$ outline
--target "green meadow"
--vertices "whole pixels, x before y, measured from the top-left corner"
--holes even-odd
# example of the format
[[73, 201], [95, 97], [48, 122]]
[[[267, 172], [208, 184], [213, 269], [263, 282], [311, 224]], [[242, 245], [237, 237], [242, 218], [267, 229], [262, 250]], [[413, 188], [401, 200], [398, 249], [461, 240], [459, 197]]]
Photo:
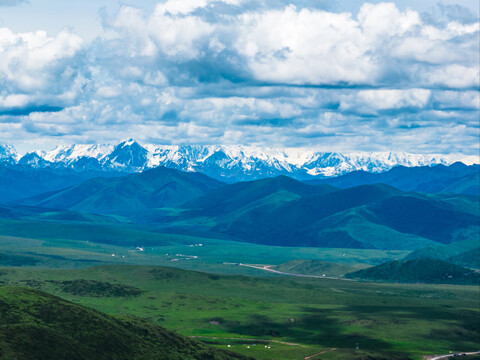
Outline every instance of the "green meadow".
[[477, 350], [480, 331], [479, 288], [472, 286], [396, 284], [377, 284], [344, 280], [304, 278], [277, 276], [264, 277], [237, 275], [225, 275], [154, 266], [125, 266], [112, 265], [77, 269], [1, 268], [0, 280], [3, 284], [33, 287], [115, 316], [132, 315], [220, 347], [262, 359], [299, 359], [328, 350], [336, 349], [319, 355], [314, 359], [422, 359], [422, 355]]

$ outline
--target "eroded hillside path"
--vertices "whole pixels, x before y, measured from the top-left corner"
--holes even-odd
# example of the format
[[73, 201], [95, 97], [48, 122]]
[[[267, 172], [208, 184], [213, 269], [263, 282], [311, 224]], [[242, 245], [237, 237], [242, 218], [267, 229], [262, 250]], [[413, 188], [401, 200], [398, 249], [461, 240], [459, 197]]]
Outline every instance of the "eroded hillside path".
[[237, 265], [241, 266], [253, 268], [270, 272], [282, 275], [301, 277], [313, 278], [326, 279], [342, 280], [347, 281], [353, 281], [355, 280], [338, 277], [336, 277], [313, 275], [302, 274], [292, 273], [283, 272], [270, 268], [274, 265], [263, 265], [265, 266], [246, 264], [240, 263]]
[[304, 359], [306, 360], [310, 360], [317, 356], [328, 352], [335, 351], [336, 349], [337, 348], [334, 348], [327, 350], [308, 356], [307, 355]]
[[451, 357], [456, 357], [460, 356], [458, 354], [464, 355], [462, 354], [469, 355], [475, 355], [480, 354], [480, 349], [479, 351], [473, 352], [459, 352], [443, 355], [426, 356], [422, 356], [427, 360], [436, 360], [447, 359]]
[[285, 342], [276, 340], [261, 339], [247, 338], [231, 338], [219, 337], [199, 336], [190, 336], [190, 338], [199, 338], [199, 339], [203, 338], [207, 339], [228, 340], [243, 340], [248, 341], [265, 342], [269, 342], [287, 345], [292, 346], [297, 346], [307, 348], [308, 346], [300, 344], [294, 343]]

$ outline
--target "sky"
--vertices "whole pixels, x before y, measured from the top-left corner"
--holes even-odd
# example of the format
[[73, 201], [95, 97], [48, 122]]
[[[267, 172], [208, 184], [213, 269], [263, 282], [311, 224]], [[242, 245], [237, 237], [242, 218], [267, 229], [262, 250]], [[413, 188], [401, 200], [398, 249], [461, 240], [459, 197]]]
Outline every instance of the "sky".
[[67, 2], [63, 0], [0, 0], [0, 143], [12, 144], [21, 152], [74, 143], [117, 143], [130, 137], [142, 143], [165, 144], [234, 144], [268, 147], [298, 147], [337, 152], [393, 151], [477, 155], [480, 149], [480, 30], [478, 1], [420, 1], [406, 0], [393, 2], [349, 0], [338, 1], [328, 0], [139, 0], [130, 3], [111, 0]]

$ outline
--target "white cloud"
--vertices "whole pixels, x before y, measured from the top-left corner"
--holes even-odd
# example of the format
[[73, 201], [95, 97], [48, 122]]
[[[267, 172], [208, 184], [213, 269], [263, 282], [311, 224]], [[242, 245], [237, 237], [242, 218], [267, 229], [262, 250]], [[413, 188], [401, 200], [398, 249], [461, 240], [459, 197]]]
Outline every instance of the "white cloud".
[[350, 95], [344, 96], [341, 102], [340, 109], [364, 113], [374, 113], [379, 110], [387, 110], [407, 108], [423, 108], [428, 103], [431, 94], [430, 90], [422, 89], [410, 89], [406, 90], [390, 89], [384, 90], [363, 90]]
[[380, 38], [383, 39], [394, 36], [403, 35], [408, 32], [413, 30], [422, 24], [418, 12], [407, 9], [406, 11], [402, 12], [398, 9], [394, 3], [381, 3], [377, 4], [365, 3], [361, 8], [357, 17], [359, 23], [362, 28], [366, 40], [375, 44]]
[[156, 8], [156, 13], [164, 15], [165, 14], [177, 15], [182, 14], [188, 14], [198, 8], [203, 8], [208, 4], [208, 0], [184, 0], [180, 1], [174, 0], [168, 0], [163, 3], [159, 3]]
[[477, 91], [437, 91], [433, 93], [432, 100], [438, 108], [443, 109], [447, 109], [452, 108], [457, 109], [472, 110], [476, 110], [480, 109], [480, 93]]
[[426, 82], [434, 86], [444, 86], [450, 88], [480, 88], [480, 68], [477, 66], [467, 67], [457, 64], [453, 64], [437, 68], [425, 73], [424, 76]]
[[234, 45], [241, 55], [246, 57], [248, 66], [256, 79], [269, 82], [301, 84], [325, 84], [341, 82], [354, 83], [369, 83], [375, 81], [378, 69], [373, 58], [367, 53], [369, 49], [366, 45], [364, 36], [356, 21], [347, 13], [338, 14], [315, 10], [305, 9], [296, 9], [293, 5], [281, 10], [274, 10], [261, 13], [248, 13], [241, 16], [237, 39]]
[[121, 93], [121, 88], [117, 86], [102, 86], [97, 90], [97, 94], [99, 97], [106, 98], [112, 98], [120, 95]]
[[[186, 60], [194, 58], [200, 54], [200, 46], [199, 41], [206, 38], [213, 30], [214, 26], [204, 21], [196, 16], [184, 16], [179, 5], [178, 10], [171, 13], [164, 8], [171, 2], [165, 4], [159, 4], [152, 15], [146, 18], [141, 11], [135, 8], [127, 6], [123, 6], [115, 17], [109, 24], [113, 28], [109, 29], [117, 32], [119, 38], [125, 47], [122, 51], [127, 51], [126, 55], [130, 57], [143, 56], [155, 56], [159, 53], [166, 56], [175, 58], [178, 60]], [[179, 2], [180, 5], [185, 3]], [[172, 4], [170, 7], [174, 8]]]
[[0, 83], [4, 89], [8, 89], [13, 92], [32, 92], [46, 90], [61, 93], [75, 80], [78, 70], [75, 63], [76, 57], [83, 48], [83, 42], [81, 38], [67, 31], [63, 31], [54, 37], [48, 37], [44, 31], [15, 34], [10, 30], [3, 27], [0, 31]]
[[30, 98], [26, 95], [22, 94], [13, 94], [3, 97], [0, 96], [0, 108], [8, 108], [19, 107], [28, 105], [29, 99]]

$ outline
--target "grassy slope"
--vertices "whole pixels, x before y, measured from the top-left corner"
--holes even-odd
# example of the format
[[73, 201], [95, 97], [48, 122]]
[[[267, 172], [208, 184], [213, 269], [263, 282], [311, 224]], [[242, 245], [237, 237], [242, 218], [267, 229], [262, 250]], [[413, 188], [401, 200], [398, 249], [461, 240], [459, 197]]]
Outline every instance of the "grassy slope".
[[360, 246], [381, 249], [401, 249], [403, 250], [421, 248], [438, 244], [437, 242], [415, 234], [403, 233], [383, 224], [371, 221], [374, 216], [367, 206], [362, 206], [340, 212], [321, 220], [308, 229], [310, 236], [316, 236], [321, 239], [332, 237], [332, 242], [336, 241], [335, 234], [345, 234], [358, 242]]
[[286, 195], [287, 201], [307, 196], [320, 195], [328, 193], [338, 189], [328, 185], [316, 186], [308, 185], [288, 177], [284, 176], [277, 177], [245, 182], [241, 182], [223, 187], [215, 190], [199, 198], [186, 203], [182, 207], [189, 209], [201, 209], [203, 215], [218, 215], [219, 212], [226, 214], [237, 211], [244, 207], [249, 207], [251, 203], [255, 203], [262, 199], [269, 197], [277, 193], [281, 193]]
[[480, 285], [480, 274], [452, 263], [441, 260], [433, 259], [417, 259], [413, 260], [402, 260], [389, 262], [379, 265], [347, 274], [346, 277], [354, 279], [360, 279], [378, 281], [408, 283], [428, 283]]
[[59, 298], [37, 290], [6, 286], [0, 288], [0, 359], [38, 360], [45, 359], [66, 359], [70, 360], [83, 359], [163, 359], [167, 360], [200, 359], [243, 359], [244, 357], [211, 348], [139, 319], [128, 317], [119, 318], [106, 315], [92, 309], [77, 305]]
[[304, 259], [302, 260], [294, 260], [274, 266], [273, 269], [283, 272], [290, 273], [298, 274], [315, 275], [320, 276], [325, 275], [330, 277], [333, 276], [341, 276], [345, 274], [353, 271], [359, 268], [366, 267], [361, 265], [353, 266], [339, 263], [335, 263], [316, 260], [308, 259]]
[[480, 247], [477, 247], [477, 248], [464, 252], [455, 256], [450, 257], [449, 260], [450, 261], [460, 265], [477, 269], [480, 269]]
[[480, 267], [478, 252], [479, 252], [479, 246], [478, 238], [469, 234], [462, 235], [468, 239], [445, 245], [431, 246], [413, 251], [405, 257], [405, 260], [424, 259], [430, 259], [447, 260], [458, 265], [479, 269]]
[[[479, 316], [478, 287], [438, 285], [408, 285], [374, 284], [335, 280], [273, 277], [268, 279], [240, 276], [223, 276], [169, 268], [138, 266], [111, 266], [78, 270], [2, 269], [1, 281], [12, 284], [30, 285], [111, 314], [132, 314], [157, 323], [186, 335], [227, 338], [238, 337], [246, 339], [255, 338], [275, 340], [304, 344], [307, 348], [286, 346], [276, 359], [294, 359], [334, 347], [348, 359], [355, 359], [351, 349], [359, 342], [363, 351], [372, 355], [371, 359], [389, 358], [420, 359], [422, 355], [455, 351], [476, 350], [480, 330], [478, 320]], [[142, 291], [141, 295], [128, 297], [75, 295], [64, 291], [59, 282], [80, 279], [94, 280], [106, 283], [136, 287]], [[233, 350], [247, 353], [246, 341], [232, 346]], [[271, 355], [264, 352], [258, 359], [272, 359]], [[281, 349], [283, 345], [271, 344]]]

